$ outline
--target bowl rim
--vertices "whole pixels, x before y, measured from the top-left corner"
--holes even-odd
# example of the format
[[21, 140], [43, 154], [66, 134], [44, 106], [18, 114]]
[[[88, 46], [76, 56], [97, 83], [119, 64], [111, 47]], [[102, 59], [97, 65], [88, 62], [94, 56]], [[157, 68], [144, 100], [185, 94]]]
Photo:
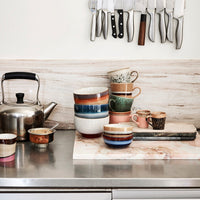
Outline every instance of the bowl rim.
[[28, 133], [32, 135], [41, 135], [39, 136], [49, 135], [54, 133], [57, 131], [54, 129], [53, 128], [51, 133], [43, 133], [45, 134], [37, 133], [32, 133], [31, 130], [38, 129], [49, 129], [51, 128], [40, 127], [38, 128], [33, 128], [28, 130]]
[[[108, 91], [109, 89], [106, 87], [86, 87], [78, 89], [73, 92], [74, 95], [82, 95], [80, 96], [89, 95], [97, 95]], [[86, 92], [88, 93], [84, 92], [86, 93], [81, 92], [83, 93], [79, 92], [82, 90], [88, 90], [92, 89], [92, 88], [97, 90], [97, 89], [101, 90], [97, 92]]]
[[[0, 133], [0, 140], [12, 140], [17, 138], [17, 135], [12, 133]], [[12, 138], [7, 138], [6, 136], [10, 136]]]
[[122, 68], [120, 69], [114, 70], [107, 72], [107, 74], [111, 74], [117, 72], [129, 69], [130, 71], [130, 67], [124, 67], [126, 68]]
[[104, 131], [107, 132], [105, 131], [109, 131], [116, 132], [114, 131], [118, 132], [121, 131], [122, 132], [126, 132], [133, 131], [133, 127], [134, 128], [132, 125], [124, 124], [106, 124], [108, 125], [104, 125]]

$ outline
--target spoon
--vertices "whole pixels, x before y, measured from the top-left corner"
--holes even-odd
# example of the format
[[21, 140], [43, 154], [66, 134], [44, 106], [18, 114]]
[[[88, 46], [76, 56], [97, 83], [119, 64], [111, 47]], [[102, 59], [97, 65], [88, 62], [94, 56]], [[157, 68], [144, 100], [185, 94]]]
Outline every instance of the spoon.
[[49, 129], [51, 130], [55, 129], [59, 124], [60, 123], [56, 123], [56, 125], [55, 125], [51, 128]]

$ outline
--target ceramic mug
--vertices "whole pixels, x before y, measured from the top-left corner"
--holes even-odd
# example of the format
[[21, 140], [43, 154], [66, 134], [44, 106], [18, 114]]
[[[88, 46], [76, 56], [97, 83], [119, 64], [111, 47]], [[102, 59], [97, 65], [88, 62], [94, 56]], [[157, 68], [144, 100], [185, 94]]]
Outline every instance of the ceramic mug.
[[147, 117], [149, 117], [150, 113], [150, 111], [148, 110], [138, 110], [135, 115], [134, 113], [131, 117], [132, 121], [137, 124], [138, 127], [141, 128], [148, 128], [148, 124], [149, 125], [147, 121]]
[[[134, 88], [133, 83], [111, 83], [111, 93], [115, 95], [117, 95], [123, 97], [127, 97], [125, 96], [129, 97], [128, 96], [132, 98], [135, 98], [141, 94], [141, 88], [139, 87], [135, 87]], [[132, 95], [135, 90], [138, 92], [133, 96]]]
[[152, 126], [154, 130], [163, 130], [165, 128], [166, 114], [165, 112], [152, 112], [150, 116], [147, 117], [147, 123]]
[[124, 122], [130, 122], [131, 115], [131, 111], [125, 112], [114, 112], [110, 111], [109, 113], [110, 115], [110, 119], [109, 123], [112, 124], [116, 124]]
[[130, 71], [130, 68], [125, 68], [121, 69], [108, 72], [108, 76], [109, 76], [111, 84], [112, 83], [132, 83], [137, 80], [138, 76], [138, 72], [136, 71]]
[[134, 99], [132, 98], [126, 98], [114, 95], [110, 95], [109, 102], [109, 107], [110, 111], [119, 112], [126, 112], [131, 110], [131, 107]]

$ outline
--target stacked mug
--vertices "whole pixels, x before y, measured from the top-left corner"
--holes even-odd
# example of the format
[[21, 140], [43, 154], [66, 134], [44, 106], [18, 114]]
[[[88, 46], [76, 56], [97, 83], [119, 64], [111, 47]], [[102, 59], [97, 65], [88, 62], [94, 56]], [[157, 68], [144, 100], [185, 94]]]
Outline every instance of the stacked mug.
[[104, 87], [89, 87], [87, 88], [82, 88], [78, 90], [74, 91], [73, 96], [74, 94], [74, 102], [75, 100], [74, 109], [75, 116], [74, 121], [76, 130], [84, 137], [91, 138], [99, 137], [104, 131], [104, 125], [108, 124], [109, 122], [109, 113], [108, 104], [109, 96], [109, 92], [108, 88]]
[[[141, 88], [139, 87], [135, 87], [134, 84], [138, 77], [138, 72], [136, 71], [131, 71], [130, 68], [125, 68], [117, 70], [108, 72], [108, 74], [110, 81], [111, 92], [109, 100], [110, 119], [110, 123], [130, 122], [131, 109], [134, 99], [135, 98], [141, 94]], [[135, 91], [137, 91], [137, 94], [135, 94]]]

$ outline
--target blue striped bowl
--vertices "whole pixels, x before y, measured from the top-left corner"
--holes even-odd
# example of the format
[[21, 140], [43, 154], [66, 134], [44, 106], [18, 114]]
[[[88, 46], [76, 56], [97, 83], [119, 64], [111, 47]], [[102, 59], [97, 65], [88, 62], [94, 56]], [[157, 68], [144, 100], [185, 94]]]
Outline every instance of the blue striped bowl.
[[109, 113], [109, 109], [108, 104], [96, 105], [88, 105], [74, 104], [74, 108], [75, 116], [83, 118], [94, 119], [107, 117]]
[[126, 147], [130, 144], [132, 143], [132, 139], [128, 140], [120, 141], [116, 141], [108, 140], [104, 138], [104, 140], [105, 144], [106, 144], [111, 147], [116, 148], [122, 148]]

